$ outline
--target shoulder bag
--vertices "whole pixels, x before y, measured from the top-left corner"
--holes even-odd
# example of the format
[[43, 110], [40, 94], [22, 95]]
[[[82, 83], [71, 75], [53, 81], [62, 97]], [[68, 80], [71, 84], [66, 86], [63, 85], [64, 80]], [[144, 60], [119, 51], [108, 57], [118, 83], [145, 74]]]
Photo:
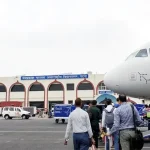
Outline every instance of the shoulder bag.
[[135, 138], [132, 138], [131, 141], [132, 148], [135, 150], [141, 150], [143, 148], [144, 144], [144, 140], [142, 132], [136, 127], [136, 120], [135, 116], [134, 107], [135, 106], [131, 105], [133, 116], [133, 120], [135, 132]]

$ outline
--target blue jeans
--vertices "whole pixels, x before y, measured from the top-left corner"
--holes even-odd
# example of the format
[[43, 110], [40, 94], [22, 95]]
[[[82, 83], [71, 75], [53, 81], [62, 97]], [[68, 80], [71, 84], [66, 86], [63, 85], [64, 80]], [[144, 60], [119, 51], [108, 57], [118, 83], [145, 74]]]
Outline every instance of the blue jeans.
[[73, 133], [73, 138], [74, 150], [89, 150], [90, 144], [90, 140], [89, 135], [86, 131], [86, 133]]
[[[115, 150], [119, 150], [119, 132], [114, 132], [112, 135], [112, 136], [114, 140], [114, 146]], [[106, 149], [109, 150], [109, 141], [107, 136], [106, 139]]]

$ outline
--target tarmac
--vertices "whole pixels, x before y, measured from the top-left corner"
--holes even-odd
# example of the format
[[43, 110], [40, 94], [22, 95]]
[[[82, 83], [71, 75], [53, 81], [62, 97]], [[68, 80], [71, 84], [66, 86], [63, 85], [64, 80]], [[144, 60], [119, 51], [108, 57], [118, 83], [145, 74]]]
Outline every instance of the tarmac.
[[[70, 135], [70, 140], [68, 141], [68, 145], [64, 145], [64, 138], [66, 126], [66, 124], [61, 124], [63, 123], [56, 124], [54, 119], [44, 118], [40, 118], [34, 117], [36, 118], [31, 118], [28, 120], [17, 119], [7, 120], [0, 118], [0, 149], [3, 150], [9, 150], [7, 149], [16, 150], [73, 150], [72, 135], [71, 133]], [[150, 143], [146, 143], [144, 146], [143, 150], [147, 150], [150, 149]], [[104, 144], [101, 143], [100, 146], [99, 150], [104, 150]]]

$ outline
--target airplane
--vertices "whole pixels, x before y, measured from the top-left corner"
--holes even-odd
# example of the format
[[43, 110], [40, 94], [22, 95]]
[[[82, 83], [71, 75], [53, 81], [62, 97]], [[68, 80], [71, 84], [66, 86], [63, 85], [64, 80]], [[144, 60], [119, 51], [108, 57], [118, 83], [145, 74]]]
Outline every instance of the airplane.
[[124, 94], [128, 96], [137, 98], [146, 99], [150, 99], [150, 43], [147, 43], [139, 48], [139, 49], [128, 56], [126, 60], [115, 68], [106, 73], [104, 77], [104, 83], [108, 89], [118, 94]]

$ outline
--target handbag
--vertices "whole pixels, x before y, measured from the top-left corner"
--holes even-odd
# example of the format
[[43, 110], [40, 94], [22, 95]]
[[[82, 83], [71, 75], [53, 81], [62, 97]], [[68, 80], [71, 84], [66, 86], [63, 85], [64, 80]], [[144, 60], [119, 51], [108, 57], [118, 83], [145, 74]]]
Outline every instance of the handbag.
[[139, 150], [141, 150], [143, 148], [144, 144], [144, 140], [142, 132], [136, 127], [136, 120], [135, 116], [134, 107], [135, 106], [131, 105], [133, 116], [133, 120], [135, 132], [135, 138], [131, 138], [131, 145], [132, 149]]

